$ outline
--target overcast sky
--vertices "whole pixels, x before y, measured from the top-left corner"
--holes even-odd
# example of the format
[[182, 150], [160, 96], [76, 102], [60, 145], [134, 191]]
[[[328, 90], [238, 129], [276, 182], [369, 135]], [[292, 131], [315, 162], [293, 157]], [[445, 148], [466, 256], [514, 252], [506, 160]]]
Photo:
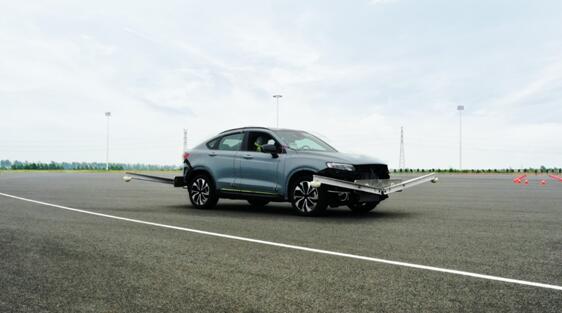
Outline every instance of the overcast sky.
[[0, 159], [39, 161], [105, 161], [105, 111], [112, 111], [110, 157], [112, 161], [169, 164], [180, 163], [183, 128], [188, 127], [190, 147], [224, 129], [248, 125], [274, 126], [275, 110], [272, 94], [281, 93], [280, 126], [307, 130], [322, 136], [340, 150], [380, 157], [394, 167], [398, 166], [400, 127], [404, 126], [407, 167], [458, 167], [459, 118], [456, 105], [463, 105], [464, 165], [469, 168], [547, 166], [562, 166], [562, 1], [426, 1], [402, 0], [323, 1], [103, 1], [0, 1]]

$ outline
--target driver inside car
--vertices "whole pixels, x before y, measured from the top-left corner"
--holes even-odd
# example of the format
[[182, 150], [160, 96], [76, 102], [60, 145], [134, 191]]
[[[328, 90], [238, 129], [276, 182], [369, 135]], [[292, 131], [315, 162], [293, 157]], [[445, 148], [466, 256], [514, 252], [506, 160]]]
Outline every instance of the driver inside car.
[[262, 146], [267, 143], [266, 142], [265, 138], [262, 136], [258, 136], [255, 141], [254, 143], [255, 151], [260, 152], [262, 152]]

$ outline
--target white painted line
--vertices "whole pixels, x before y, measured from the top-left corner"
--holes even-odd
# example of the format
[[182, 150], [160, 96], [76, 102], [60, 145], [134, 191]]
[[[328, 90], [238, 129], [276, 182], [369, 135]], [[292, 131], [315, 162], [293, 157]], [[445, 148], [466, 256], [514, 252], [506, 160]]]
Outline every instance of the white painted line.
[[392, 265], [438, 272], [471, 277], [514, 284], [523, 285], [562, 291], [562, 286], [521, 280], [456, 270], [416, 264], [357, 255], [293, 245], [243, 237], [224, 234], [163, 224], [134, 219], [122, 217], [73, 208], [20, 197], [2, 193], [0, 195], [11, 198], [29, 202], [76, 212], [130, 222], [183, 231], [205, 235], [236, 240], [284, 248], [322, 254], [349, 258]]

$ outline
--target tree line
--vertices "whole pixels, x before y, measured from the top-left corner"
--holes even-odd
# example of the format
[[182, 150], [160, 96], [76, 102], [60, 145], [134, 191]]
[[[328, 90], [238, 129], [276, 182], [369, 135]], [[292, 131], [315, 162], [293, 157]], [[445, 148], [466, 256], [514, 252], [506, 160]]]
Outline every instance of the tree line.
[[[0, 169], [5, 170], [106, 170], [106, 163], [94, 162], [56, 162], [52, 161], [48, 163], [39, 162], [0, 160]], [[132, 164], [122, 163], [109, 163], [109, 169], [112, 170], [179, 170], [180, 166], [166, 165], [141, 164], [139, 163]]]
[[[48, 163], [38, 162], [0, 160], [0, 169], [5, 170], [106, 170], [106, 163], [94, 162], [56, 162], [52, 161]], [[542, 173], [562, 173], [562, 168], [549, 168], [542, 166], [538, 168], [529, 168], [515, 169], [509, 168], [499, 169], [495, 168], [481, 169], [464, 169], [462, 170], [450, 168], [446, 169], [434, 168], [428, 169], [418, 168], [392, 169], [392, 173], [429, 173], [433, 172], [440, 173], [533, 173], [537, 174]], [[179, 170], [181, 166], [167, 165], [161, 165], [143, 164], [137, 163], [133, 164], [121, 163], [109, 163], [109, 170]]]

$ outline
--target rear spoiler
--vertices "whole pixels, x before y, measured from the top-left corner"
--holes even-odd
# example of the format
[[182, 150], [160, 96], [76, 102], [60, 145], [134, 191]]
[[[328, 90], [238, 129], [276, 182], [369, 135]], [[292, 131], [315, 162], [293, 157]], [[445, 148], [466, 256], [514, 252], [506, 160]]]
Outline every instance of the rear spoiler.
[[318, 175], [313, 175], [313, 179], [311, 186], [317, 188], [324, 184], [325, 185], [333, 186], [351, 190], [360, 191], [380, 195], [387, 195], [395, 192], [399, 192], [411, 187], [428, 182], [434, 183], [438, 182], [438, 178], [435, 173], [431, 173], [422, 176], [406, 180], [386, 179], [356, 180], [353, 182], [336, 179]]
[[183, 176], [175, 176], [173, 179], [171, 178], [162, 177], [150, 175], [134, 173], [130, 172], [126, 172], [126, 174], [123, 178], [124, 182], [129, 182], [134, 179], [135, 180], [140, 180], [160, 183], [169, 184], [175, 187], [183, 187], [187, 185]]

